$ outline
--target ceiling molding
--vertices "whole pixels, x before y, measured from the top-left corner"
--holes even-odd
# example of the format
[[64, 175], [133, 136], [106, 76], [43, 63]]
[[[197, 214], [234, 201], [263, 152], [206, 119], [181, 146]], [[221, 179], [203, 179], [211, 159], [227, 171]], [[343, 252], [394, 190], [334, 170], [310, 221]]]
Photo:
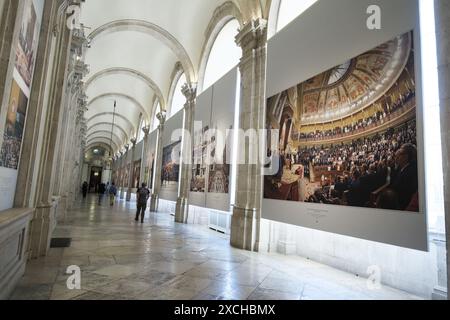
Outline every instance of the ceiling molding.
[[163, 43], [172, 50], [172, 51], [182, 64], [186, 74], [187, 82], [196, 82], [197, 77], [197, 73], [191, 60], [186, 50], [174, 36], [166, 30], [157, 25], [147, 21], [131, 19], [125, 19], [123, 20], [116, 20], [103, 25], [94, 30], [88, 37], [91, 40], [91, 47], [97, 38], [105, 34], [123, 31], [133, 31], [145, 33], [155, 38]]
[[[102, 125], [112, 126], [113, 125], [112, 122], [98, 122], [100, 123], [95, 123], [95, 124], [88, 127], [87, 132], [88, 132], [94, 128], [99, 126]], [[126, 130], [123, 129], [119, 124], [115, 123], [114, 125], [114, 129], [119, 129], [123, 135], [124, 135], [126, 140], [128, 140], [130, 139], [128, 134], [127, 134]]]
[[[89, 145], [93, 143], [94, 142], [102, 142], [106, 144], [107, 145], [112, 142], [109, 139], [102, 137], [94, 137], [92, 138], [86, 142], [86, 145]], [[117, 151], [118, 150], [120, 149], [120, 148], [118, 144], [114, 141], [112, 141]], [[114, 154], [114, 149], [113, 152]]]
[[[94, 148], [99, 147], [109, 150], [111, 149], [111, 146], [107, 144], [104, 142], [93, 142], [91, 143], [85, 147], [84, 151], [85, 153]], [[111, 151], [114, 153], [114, 150]]]
[[[111, 116], [111, 117], [115, 115], [117, 117], [123, 120], [130, 126], [132, 131], [136, 132], [137, 128], [129, 119], [122, 115], [118, 113], [114, 114], [113, 112], [101, 112], [103, 113], [98, 113], [86, 120], [86, 123], [88, 123], [96, 118], [103, 116]], [[111, 123], [112, 125], [112, 122]]]
[[92, 84], [96, 81], [104, 77], [111, 75], [125, 75], [130, 76], [142, 81], [154, 91], [160, 101], [161, 105], [165, 106], [165, 101], [164, 96], [161, 90], [157, 84], [149, 77], [139, 71], [128, 68], [116, 67], [102, 70], [91, 76], [86, 82], [85, 87], [86, 92]]
[[[106, 134], [106, 136], [104, 136], [108, 139], [111, 139], [111, 134], [110, 130], [109, 132], [105, 130], [98, 130], [100, 131], [95, 131], [87, 134], [86, 139], [87, 140], [89, 140], [93, 135], [98, 134]], [[113, 133], [113, 138], [117, 139], [116, 143], [119, 142], [118, 144], [120, 144], [124, 142], [122, 138]]]
[[141, 113], [145, 114], [147, 122], [151, 121], [150, 120], [150, 115], [148, 111], [141, 104], [141, 103], [134, 98], [126, 94], [120, 93], [107, 93], [95, 97], [88, 102], [88, 108], [94, 103], [99, 100], [109, 98], [122, 98], [129, 101], [130, 102], [137, 107], [138, 107], [141, 112]]

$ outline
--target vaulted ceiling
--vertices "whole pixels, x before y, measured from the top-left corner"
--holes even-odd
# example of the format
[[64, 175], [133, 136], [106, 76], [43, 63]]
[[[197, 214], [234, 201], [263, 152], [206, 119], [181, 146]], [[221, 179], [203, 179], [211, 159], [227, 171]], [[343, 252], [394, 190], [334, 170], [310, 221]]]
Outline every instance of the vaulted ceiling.
[[[84, 60], [89, 66], [91, 72], [84, 78], [89, 110], [86, 115], [88, 129], [87, 138], [88, 148], [100, 145], [110, 145], [112, 125], [114, 116], [114, 127], [112, 137], [112, 146], [115, 152], [119, 151], [131, 138], [136, 136], [139, 129], [140, 118], [149, 126], [155, 112], [156, 102], [160, 102], [161, 108], [165, 108], [169, 97], [173, 71], [177, 63], [181, 65], [189, 81], [196, 82], [207, 29], [215, 10], [227, 0], [86, 0], [82, 5], [81, 20], [90, 43]], [[114, 101], [118, 104], [114, 115]]]

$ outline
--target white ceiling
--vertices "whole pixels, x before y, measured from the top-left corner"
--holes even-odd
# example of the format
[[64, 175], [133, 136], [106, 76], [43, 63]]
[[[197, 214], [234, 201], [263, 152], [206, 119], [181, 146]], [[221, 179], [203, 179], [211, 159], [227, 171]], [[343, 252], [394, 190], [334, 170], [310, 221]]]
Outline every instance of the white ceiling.
[[89, 106], [87, 114], [89, 143], [107, 143], [111, 138], [114, 101], [117, 101], [117, 115], [114, 122], [117, 127], [113, 131], [114, 151], [117, 152], [137, 134], [141, 114], [146, 124], [150, 124], [154, 99], [160, 99], [164, 105], [168, 99], [168, 94], [171, 83], [170, 77], [177, 62], [181, 62], [186, 72], [196, 81], [206, 30], [216, 8], [227, 0], [87, 0], [82, 5], [81, 23], [88, 29], [84, 30], [90, 39], [94, 35], [86, 55], [86, 62], [90, 68], [90, 73], [85, 77]]

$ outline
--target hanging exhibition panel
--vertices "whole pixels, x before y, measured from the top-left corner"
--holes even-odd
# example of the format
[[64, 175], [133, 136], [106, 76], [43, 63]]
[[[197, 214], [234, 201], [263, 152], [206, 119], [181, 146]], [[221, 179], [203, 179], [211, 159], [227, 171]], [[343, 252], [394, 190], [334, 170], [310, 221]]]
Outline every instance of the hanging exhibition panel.
[[208, 149], [209, 156], [208, 169], [208, 185], [206, 197], [206, 207], [209, 208], [228, 212], [230, 208], [231, 180], [231, 158], [234, 123], [237, 91], [238, 71], [237, 67], [228, 73], [215, 84], [213, 88], [213, 93], [211, 119], [211, 133], [209, 136], [210, 146]]
[[163, 136], [163, 152], [162, 159], [161, 182], [160, 198], [169, 201], [177, 201], [180, 167], [181, 143], [182, 135], [184, 110], [181, 110], [165, 122]]
[[268, 129], [272, 130], [268, 136], [267, 153], [272, 160], [272, 171], [264, 177], [263, 218], [320, 230], [427, 251], [424, 179], [419, 29], [416, 25], [418, 7], [416, 1], [378, 1], [383, 13], [383, 28], [375, 32], [365, 27], [368, 17], [365, 13], [371, 1], [347, 0], [347, 4], [321, 0], [270, 40], [268, 47], [267, 94], [266, 120]]
[[133, 175], [133, 184], [132, 188], [139, 188], [140, 186], [140, 174], [141, 160], [139, 160], [134, 162]]
[[44, 0], [25, 0], [23, 17], [17, 43], [14, 48], [15, 52], [15, 59], [10, 61], [10, 67], [12, 70], [10, 79], [11, 83], [7, 105], [0, 106], [0, 110], [6, 108], [6, 119], [0, 123], [0, 131], [4, 133], [0, 137], [0, 211], [11, 208], [14, 200], [14, 192], [17, 179], [17, 171], [19, 164], [28, 105], [30, 97], [31, 88], [35, 67], [44, 4]]
[[213, 93], [213, 87], [211, 87], [197, 97], [195, 109], [195, 115], [192, 152], [192, 170], [190, 186], [190, 191], [189, 204], [201, 207], [206, 207], [206, 193], [208, 177], [208, 156], [209, 134], [211, 114], [211, 109]]

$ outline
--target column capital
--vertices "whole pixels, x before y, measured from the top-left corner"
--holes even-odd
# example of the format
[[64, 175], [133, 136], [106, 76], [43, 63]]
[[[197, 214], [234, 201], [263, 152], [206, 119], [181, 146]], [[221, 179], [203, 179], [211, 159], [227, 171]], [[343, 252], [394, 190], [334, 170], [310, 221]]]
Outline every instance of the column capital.
[[250, 53], [254, 50], [266, 45], [267, 39], [267, 20], [261, 18], [257, 18], [246, 23], [239, 32], [235, 39], [238, 46], [242, 48], [243, 52], [243, 57]]
[[187, 83], [183, 85], [182, 90], [183, 95], [186, 97], [187, 102], [192, 102], [196, 99], [197, 91], [197, 83]]
[[146, 126], [142, 128], [143, 131], [146, 138], [149, 134], [150, 132], [150, 126]]
[[135, 146], [137, 142], [137, 139], [135, 138], [131, 138], [130, 141], [132, 143], [132, 147], [136, 147]]
[[160, 122], [160, 126], [163, 126], [165, 124], [166, 118], [166, 112], [165, 110], [160, 112], [156, 115], [156, 116], [159, 122]]
[[130, 146], [131, 145], [127, 144], [124, 146], [127, 153], [128, 149], [129, 151]]

